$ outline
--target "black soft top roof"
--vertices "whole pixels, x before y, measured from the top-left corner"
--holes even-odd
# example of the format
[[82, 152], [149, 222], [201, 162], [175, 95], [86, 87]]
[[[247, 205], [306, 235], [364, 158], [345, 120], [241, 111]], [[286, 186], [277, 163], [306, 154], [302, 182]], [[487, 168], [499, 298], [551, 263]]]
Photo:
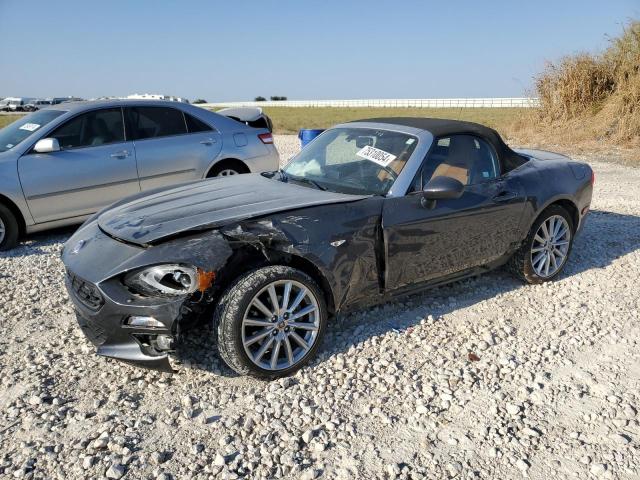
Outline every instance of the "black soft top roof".
[[432, 118], [414, 117], [380, 117], [354, 121], [361, 122], [381, 123], [411, 127], [427, 131], [431, 133], [434, 137], [440, 137], [457, 134], [466, 134], [475, 135], [483, 138], [492, 144], [495, 149], [502, 164], [504, 172], [509, 171], [525, 163], [526, 159], [512, 150], [506, 144], [495, 130], [480, 124], [457, 120]]

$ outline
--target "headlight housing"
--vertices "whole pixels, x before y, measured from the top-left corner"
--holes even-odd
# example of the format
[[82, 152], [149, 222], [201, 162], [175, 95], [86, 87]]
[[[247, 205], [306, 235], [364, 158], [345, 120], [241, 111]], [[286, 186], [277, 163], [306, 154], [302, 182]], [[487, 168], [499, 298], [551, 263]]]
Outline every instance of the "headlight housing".
[[148, 296], [179, 296], [191, 294], [200, 288], [199, 271], [194, 267], [176, 264], [165, 264], [148, 267], [144, 269], [132, 272], [126, 275], [123, 280], [124, 284], [132, 290], [137, 293]]

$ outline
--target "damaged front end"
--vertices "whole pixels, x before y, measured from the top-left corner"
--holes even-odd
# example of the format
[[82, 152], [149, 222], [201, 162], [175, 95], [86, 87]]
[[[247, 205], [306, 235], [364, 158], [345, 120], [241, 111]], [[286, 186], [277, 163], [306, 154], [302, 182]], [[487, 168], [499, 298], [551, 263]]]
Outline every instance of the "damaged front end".
[[217, 272], [233, 253], [226, 240], [215, 231], [207, 231], [166, 241], [158, 245], [145, 247], [119, 241], [103, 233], [95, 221], [82, 227], [66, 244], [62, 256], [67, 271], [66, 285], [75, 308], [78, 323], [89, 340], [96, 346], [98, 354], [160, 371], [173, 372], [167, 355], [174, 350], [176, 342], [185, 326], [205, 310], [212, 299]]

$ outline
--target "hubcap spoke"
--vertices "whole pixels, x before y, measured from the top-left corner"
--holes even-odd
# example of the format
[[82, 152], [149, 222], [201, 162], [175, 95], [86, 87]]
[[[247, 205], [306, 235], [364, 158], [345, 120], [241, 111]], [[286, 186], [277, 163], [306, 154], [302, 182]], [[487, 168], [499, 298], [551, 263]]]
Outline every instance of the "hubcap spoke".
[[297, 308], [304, 298], [306, 296], [307, 292], [306, 288], [302, 287], [300, 290], [294, 301], [287, 311], [292, 312]]
[[256, 362], [259, 362], [273, 342], [274, 342], [274, 337], [269, 337], [261, 346], [259, 350], [257, 351], [255, 356], [254, 359]]
[[271, 360], [270, 365], [272, 369], [275, 369], [277, 366], [278, 359], [282, 342], [281, 340], [277, 340], [271, 354]]
[[273, 326], [272, 322], [267, 320], [261, 319], [250, 318], [246, 318], [243, 323], [247, 326], [266, 327], [273, 327]]
[[268, 287], [268, 291], [272, 306], [274, 310], [276, 315], [280, 315], [279, 301], [278, 303], [277, 295], [275, 290], [275, 286], [273, 284]]
[[268, 318], [270, 318], [276, 313], [272, 311], [265, 306], [263, 302], [256, 297], [253, 301], [252, 304], [259, 310]]
[[295, 340], [306, 352], [309, 348], [309, 346], [305, 340], [296, 333], [297, 332], [292, 331], [289, 335], [293, 340]]
[[292, 287], [292, 283], [288, 281], [285, 285], [282, 301], [281, 311], [287, 311]]
[[294, 314], [290, 316], [289, 321], [293, 321], [300, 318], [310, 314], [314, 312], [316, 308], [313, 304], [302, 309]]
[[295, 322], [288, 322], [288, 326], [299, 329], [313, 331], [317, 331], [318, 329], [319, 328], [315, 325], [311, 323]]
[[272, 333], [273, 329], [274, 328], [269, 328], [262, 332], [257, 334], [249, 338], [245, 341], [245, 346], [250, 346], [264, 338]]
[[288, 366], [290, 366], [294, 363], [294, 359], [292, 347], [288, 336], [286, 336], [284, 340], [286, 356], [287, 356]]
[[545, 240], [546, 241], [549, 237], [549, 233], [547, 227], [546, 222], [543, 222], [541, 226], [543, 237]]

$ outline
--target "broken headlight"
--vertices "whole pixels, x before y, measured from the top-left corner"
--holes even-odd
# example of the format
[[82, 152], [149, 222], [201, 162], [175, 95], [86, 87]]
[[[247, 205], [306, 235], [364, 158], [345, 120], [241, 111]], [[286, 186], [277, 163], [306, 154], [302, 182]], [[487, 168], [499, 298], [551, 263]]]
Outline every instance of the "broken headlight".
[[197, 268], [175, 264], [167, 264], [154, 266], [126, 274], [123, 280], [124, 284], [132, 290], [137, 293], [148, 296], [179, 296], [194, 293], [199, 287], [199, 277]]

